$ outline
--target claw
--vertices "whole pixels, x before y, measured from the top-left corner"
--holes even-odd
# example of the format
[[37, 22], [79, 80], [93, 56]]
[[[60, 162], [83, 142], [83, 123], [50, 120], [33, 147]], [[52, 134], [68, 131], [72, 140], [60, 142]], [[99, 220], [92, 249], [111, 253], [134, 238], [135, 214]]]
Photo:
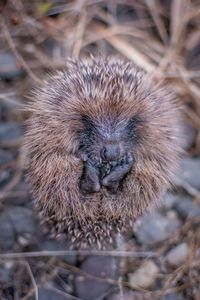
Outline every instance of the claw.
[[[119, 183], [130, 170], [133, 162], [133, 159], [131, 153], [127, 153], [121, 160], [120, 163], [116, 162], [114, 162], [115, 165], [116, 166], [111, 169], [110, 173], [105, 176], [102, 180], [102, 185], [112, 192], [116, 192], [119, 186]], [[112, 163], [111, 164], [112, 166]]]
[[82, 190], [85, 192], [89, 193], [98, 192], [100, 189], [101, 188], [99, 180], [99, 172], [98, 167], [95, 166], [96, 163], [94, 161], [88, 160], [84, 165], [83, 173], [80, 184]]

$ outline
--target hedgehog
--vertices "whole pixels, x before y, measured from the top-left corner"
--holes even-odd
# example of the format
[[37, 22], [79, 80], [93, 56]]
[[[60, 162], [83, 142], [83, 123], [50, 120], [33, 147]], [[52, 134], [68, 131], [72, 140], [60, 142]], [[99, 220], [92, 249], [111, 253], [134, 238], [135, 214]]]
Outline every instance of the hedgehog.
[[161, 199], [163, 194], [169, 186], [181, 152], [179, 128], [178, 129], [179, 109], [176, 100], [169, 87], [153, 81], [150, 75], [137, 68], [131, 63], [115, 58], [92, 58], [80, 60], [70, 60], [65, 68], [48, 77], [40, 88], [34, 90], [28, 108], [32, 113], [27, 122], [24, 146], [27, 158], [27, 179], [31, 187], [34, 206], [42, 222], [48, 230], [51, 237], [68, 239], [78, 247], [82, 248], [98, 246], [100, 248], [112, 243], [117, 233], [122, 233], [131, 228], [135, 221]]

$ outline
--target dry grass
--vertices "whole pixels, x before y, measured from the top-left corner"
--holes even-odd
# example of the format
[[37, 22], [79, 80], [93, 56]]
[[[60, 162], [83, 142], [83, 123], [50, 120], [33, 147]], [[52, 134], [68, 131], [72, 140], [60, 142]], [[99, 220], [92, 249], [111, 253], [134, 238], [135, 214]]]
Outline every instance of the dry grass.
[[[136, 0], [110, 0], [106, 1], [96, 0], [56, 1], [46, 1], [49, 6], [40, 1], [34, 1], [10, 0], [5, 2], [5, 6], [1, 5], [1, 29], [0, 34], [1, 46], [6, 48], [8, 45], [16, 57], [21, 68], [26, 71], [27, 90], [33, 86], [41, 83], [41, 79], [47, 71], [51, 71], [57, 68], [62, 68], [68, 57], [80, 58], [90, 55], [116, 55], [133, 61], [137, 66], [142, 68], [147, 72], [153, 73], [155, 80], [161, 80], [171, 84], [180, 102], [184, 104], [184, 116], [197, 131], [197, 140], [189, 155], [200, 155], [200, 57], [199, 53], [200, 45], [200, 2], [196, 0], [173, 0], [169, 1], [149, 0], [140, 1]], [[187, 299], [200, 300], [200, 259], [198, 254], [200, 247], [200, 219], [189, 218], [178, 232], [169, 240], [156, 250], [155, 261], [162, 265], [164, 255], [172, 246], [184, 241], [188, 243], [190, 249], [187, 261], [177, 269], [173, 270], [166, 268], [159, 277], [165, 280], [153, 290], [144, 290], [138, 289], [140, 293], [149, 299], [154, 299], [172, 292], [182, 293]], [[0, 255], [1, 260], [28, 259], [24, 262], [15, 261], [17, 273], [20, 269], [19, 265], [24, 267], [30, 276], [29, 289], [23, 287], [26, 292], [23, 300], [35, 293], [35, 299], [38, 299], [36, 282], [34, 278], [34, 273], [27, 260], [37, 255], [34, 270], [41, 267], [43, 254], [39, 252], [35, 254], [18, 254]], [[63, 263], [59, 258], [59, 251], [52, 253], [46, 253], [46, 256], [54, 256], [58, 258], [45, 258], [51, 268], [51, 272], [43, 268], [43, 282], [49, 278], [47, 274], [51, 274], [55, 279], [61, 267], [66, 269], [73, 273], [79, 273], [83, 276], [91, 276], [80, 271], [78, 267], [73, 267]], [[15, 171], [12, 179], [0, 193], [0, 200], [5, 200], [8, 195], [12, 195], [12, 189], [20, 179], [21, 173], [20, 158], [12, 162], [15, 167]], [[133, 288], [124, 280], [118, 281], [103, 279], [111, 285], [118, 286], [123, 300], [123, 287]], [[200, 191], [193, 189], [187, 183], [181, 182], [182, 187], [185, 191], [198, 200]], [[4, 101], [9, 101], [9, 95], [1, 95], [0, 98]], [[21, 143], [17, 140], [14, 145], [6, 145], [6, 147], [16, 147]], [[126, 252], [120, 254], [128, 257], [133, 252]], [[5, 169], [12, 166], [3, 165]], [[48, 46], [51, 41], [52, 47]], [[101, 255], [106, 255], [102, 251]]]

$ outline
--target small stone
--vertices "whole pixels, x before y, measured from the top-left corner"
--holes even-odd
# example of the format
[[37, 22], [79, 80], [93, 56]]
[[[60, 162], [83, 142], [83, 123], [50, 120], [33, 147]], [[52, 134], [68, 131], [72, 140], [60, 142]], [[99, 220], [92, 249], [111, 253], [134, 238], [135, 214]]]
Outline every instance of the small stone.
[[[98, 277], [103, 278], [117, 279], [119, 277], [118, 274], [118, 264], [119, 260], [112, 257], [100, 256], [90, 256], [84, 261], [80, 267], [81, 270]], [[107, 283], [101, 282], [94, 280], [81, 276], [77, 276], [75, 280], [75, 288], [77, 296], [84, 300], [93, 300], [97, 298], [101, 295], [105, 293], [110, 287], [111, 286]]]
[[184, 150], [188, 150], [194, 145], [197, 132], [194, 127], [190, 125], [187, 121], [186, 122], [185, 120], [181, 122], [181, 129], [183, 137], [183, 142], [182, 146]]
[[0, 173], [0, 187], [4, 185], [6, 183], [7, 183], [11, 176], [11, 171], [6, 169], [1, 172]]
[[6, 204], [10, 206], [24, 206], [28, 207], [31, 206], [32, 201], [31, 200], [31, 196], [29, 190], [28, 184], [23, 181], [20, 181], [12, 190], [12, 194], [7, 196], [6, 199]]
[[0, 150], [0, 166], [1, 166], [11, 161], [12, 161], [13, 157], [13, 156], [10, 152], [2, 150], [1, 148]]
[[7, 211], [8, 215], [11, 220], [15, 230], [18, 234], [30, 233], [31, 234], [35, 233], [36, 229], [35, 225], [35, 220], [33, 214], [31, 210], [23, 207], [15, 207], [11, 208]]
[[128, 291], [124, 291], [123, 289], [123, 299], [120, 293], [116, 293], [111, 296], [106, 298], [106, 300], [123, 300], [121, 299], [126, 300], [147, 300], [149, 299], [148, 296], [146, 296], [138, 292]]
[[181, 179], [189, 183], [189, 184], [197, 189], [200, 189], [200, 178], [199, 174], [200, 166], [200, 157], [196, 157], [198, 158], [184, 158], [181, 163], [180, 168], [177, 173], [177, 176]]
[[[163, 300], [186, 300], [182, 295], [174, 292], [175, 293], [170, 293], [163, 296], [162, 299]], [[159, 300], [161, 300], [160, 298]]]
[[0, 219], [0, 249], [7, 250], [9, 250], [14, 247], [15, 244], [18, 240], [18, 243], [22, 246], [26, 246], [31, 243], [32, 243], [35, 237], [36, 229], [36, 225], [35, 220], [32, 213], [29, 209], [22, 207], [10, 207], [2, 213], [1, 212]]
[[[12, 161], [13, 160], [13, 156], [10, 152], [2, 150], [1, 148], [0, 150], [0, 167]], [[4, 185], [10, 178], [11, 174], [11, 171], [8, 169], [3, 169], [0, 173], [0, 186]]]
[[175, 206], [176, 210], [177, 210], [181, 217], [186, 218], [189, 216], [192, 217], [200, 217], [200, 205], [193, 202], [193, 201], [190, 197], [186, 196], [181, 196], [183, 197], [179, 197], [179, 202], [178, 200]]
[[168, 192], [164, 195], [163, 199], [163, 203], [161, 204], [165, 207], [164, 208], [168, 210], [169, 209], [173, 208], [176, 203], [179, 199], [179, 196], [169, 192]]
[[176, 211], [171, 209], [172, 210], [167, 211], [166, 215], [168, 219], [174, 220], [178, 218], [178, 215]]
[[13, 247], [17, 240], [18, 240], [19, 243], [26, 244], [31, 243], [33, 239], [33, 237], [36, 231], [36, 227], [35, 220], [32, 213], [29, 209], [22, 207], [11, 207], [4, 211], [0, 216], [0, 249], [9, 250]]
[[5, 285], [11, 280], [11, 268], [6, 268], [6, 266], [0, 265], [0, 286]]
[[9, 122], [7, 123], [1, 123], [0, 126], [0, 140], [3, 142], [7, 142], [20, 137], [22, 134], [22, 130], [18, 123], [16, 122]]
[[158, 274], [159, 270], [156, 264], [152, 260], [148, 260], [148, 261], [143, 262], [141, 266], [133, 273], [129, 274], [129, 282], [133, 288], [136, 287], [147, 288], [153, 285], [156, 279], [156, 275]]
[[135, 229], [135, 234], [139, 242], [144, 245], [151, 246], [155, 244], [156, 243], [161, 242], [165, 240], [171, 236], [180, 226], [181, 225], [180, 221], [176, 218], [168, 218], [164, 216], [163, 216], [157, 212], [153, 212], [155, 213], [147, 214], [140, 218], [140, 225], [138, 225]]
[[175, 267], [177, 267], [184, 263], [186, 261], [188, 253], [188, 247], [187, 243], [182, 243], [170, 250], [166, 256], [166, 262], [172, 266]]
[[[39, 287], [38, 290], [38, 299], [41, 300], [75, 300], [76, 298], [59, 290], [54, 290], [50, 288]], [[35, 296], [32, 296], [27, 299], [29, 300], [34, 300], [35, 298]]]
[[29, 233], [25, 233], [22, 235], [18, 236], [18, 239], [17, 240], [19, 245], [24, 248], [30, 245], [32, 241], [32, 237]]
[[13, 226], [11, 221], [6, 211], [5, 211], [0, 214], [0, 229], [1, 227], [0, 234], [0, 249], [6, 250], [10, 250], [13, 246], [15, 242], [15, 235]]
[[18, 63], [14, 55], [11, 53], [7, 51], [6, 52], [2, 51], [0, 53], [0, 78], [2, 79], [9, 80], [14, 79], [17, 77], [21, 76], [23, 73], [22, 68], [21, 70], [18, 66]]
[[[164, 295], [158, 298], [152, 299], [155, 300], [189, 300], [187, 299], [182, 296], [182, 294], [174, 292], [170, 293], [167, 293]], [[142, 298], [141, 300], [143, 300]]]
[[2, 103], [0, 106], [0, 122], [4, 121], [3, 120], [3, 114]]
[[[45, 236], [46, 237], [42, 236], [41, 237], [39, 241], [39, 245], [40, 251], [60, 251], [65, 250], [67, 251], [70, 247], [69, 243], [65, 241], [61, 241], [53, 239], [49, 239]], [[62, 257], [62, 260], [68, 264], [72, 265], [76, 265], [77, 259], [77, 255], [75, 254], [71, 255], [66, 255]]]

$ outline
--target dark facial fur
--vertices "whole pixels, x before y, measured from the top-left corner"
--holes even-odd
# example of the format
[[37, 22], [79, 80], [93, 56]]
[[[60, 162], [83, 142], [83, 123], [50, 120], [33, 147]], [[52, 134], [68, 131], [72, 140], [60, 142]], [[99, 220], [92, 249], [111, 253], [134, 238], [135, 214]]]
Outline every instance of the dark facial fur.
[[44, 223], [49, 227], [52, 236], [65, 236], [83, 247], [93, 244], [102, 245], [110, 241], [114, 233], [123, 231], [128, 228], [129, 221], [133, 222], [158, 200], [169, 185], [170, 179], [179, 156], [180, 150], [179, 134], [177, 124], [179, 116], [177, 107], [169, 88], [153, 84], [149, 75], [137, 70], [131, 63], [126, 63], [116, 59], [99, 59], [90, 61], [79, 61], [71, 62], [63, 72], [59, 72], [44, 83], [43, 87], [35, 93], [29, 107], [32, 113], [27, 125], [24, 149], [27, 155], [27, 177], [32, 189], [35, 207]]
[[[96, 192], [100, 190], [102, 186], [106, 187], [110, 192], [117, 192], [120, 182], [130, 170], [133, 162], [133, 158], [130, 152], [139, 141], [139, 137], [137, 131], [138, 120], [136, 116], [123, 124], [120, 121], [114, 120], [116, 122], [113, 124], [107, 120], [103, 121], [101, 126], [96, 125], [88, 118], [85, 115], [82, 119], [84, 126], [83, 130], [79, 132], [79, 154], [84, 162], [84, 167], [83, 174], [80, 185], [82, 190], [86, 192]], [[119, 129], [115, 123], [118, 122], [122, 125]]]

